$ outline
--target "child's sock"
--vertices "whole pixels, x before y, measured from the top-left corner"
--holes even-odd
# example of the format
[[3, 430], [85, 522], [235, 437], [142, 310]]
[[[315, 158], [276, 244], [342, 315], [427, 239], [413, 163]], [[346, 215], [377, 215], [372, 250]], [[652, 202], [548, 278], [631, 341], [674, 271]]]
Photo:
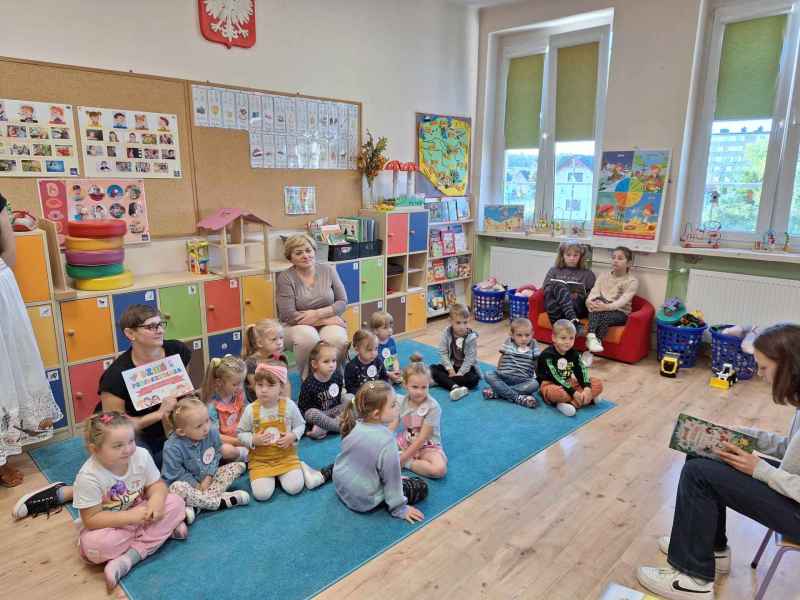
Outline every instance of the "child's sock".
[[317, 425], [313, 425], [311, 430], [306, 434], [309, 438], [313, 439], [318, 440], [322, 439], [326, 437], [328, 433], [325, 429], [322, 428]]
[[305, 487], [308, 489], [314, 489], [324, 484], [326, 481], [321, 472], [314, 469], [302, 461], [300, 464], [304, 479]]
[[175, 528], [172, 533], [170, 537], [177, 540], [185, 540], [188, 536], [188, 528], [186, 522], [180, 522]]
[[575, 416], [576, 412], [576, 408], [572, 405], [567, 403], [558, 403], [556, 407], [560, 412], [566, 416], [571, 417]]
[[185, 521], [187, 525], [192, 525], [196, 518], [196, 515], [200, 512], [200, 508], [191, 507], [186, 505], [185, 510]]
[[243, 506], [248, 504], [250, 500], [249, 494], [245, 491], [241, 490], [236, 490], [236, 491], [224, 493], [221, 497], [219, 508], [221, 510], [238, 506]]
[[122, 577], [129, 573], [133, 566], [141, 561], [141, 555], [134, 549], [130, 548], [127, 552], [118, 557], [107, 562], [104, 568], [104, 572], [107, 585], [109, 591], [117, 586]]
[[239, 457], [242, 461], [247, 462], [249, 457], [249, 449], [243, 446], [239, 446], [238, 449]]
[[515, 399], [514, 403], [528, 408], [535, 409], [537, 406], [537, 402], [534, 396], [530, 395], [520, 395]]

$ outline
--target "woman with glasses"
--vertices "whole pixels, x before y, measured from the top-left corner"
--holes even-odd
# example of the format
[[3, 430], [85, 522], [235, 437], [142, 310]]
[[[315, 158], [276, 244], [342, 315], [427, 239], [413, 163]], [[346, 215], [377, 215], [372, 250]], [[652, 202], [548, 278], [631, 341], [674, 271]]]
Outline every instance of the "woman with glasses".
[[62, 414], [54, 399], [47, 379], [29, 318], [12, 269], [16, 260], [16, 247], [5, 198], [0, 194], [0, 485], [7, 487], [17, 486], [24, 480], [21, 472], [7, 464], [8, 457], [22, 453], [22, 446], [52, 437], [54, 423], [62, 419]]

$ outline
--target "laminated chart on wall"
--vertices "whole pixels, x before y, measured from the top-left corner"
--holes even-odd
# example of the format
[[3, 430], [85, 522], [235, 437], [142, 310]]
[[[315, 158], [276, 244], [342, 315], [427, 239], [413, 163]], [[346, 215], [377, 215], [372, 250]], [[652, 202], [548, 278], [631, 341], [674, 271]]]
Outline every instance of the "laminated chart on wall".
[[132, 110], [78, 106], [78, 120], [83, 149], [86, 176], [103, 178], [130, 177], [176, 179], [182, 177], [179, 135], [176, 115]]
[[240, 91], [193, 84], [192, 89], [194, 126], [248, 131], [251, 168], [326, 169], [351, 170], [356, 168], [356, 160], [359, 148], [359, 106], [353, 103], [321, 100], [284, 95]]
[[38, 190], [43, 217], [56, 223], [59, 241], [63, 245], [68, 221], [109, 220], [121, 220], [126, 223], [127, 231], [124, 237], [125, 245], [150, 242], [149, 222], [144, 180], [140, 179], [39, 179]]
[[13, 177], [63, 176], [70, 177], [79, 176], [79, 162], [77, 153], [75, 127], [72, 106], [68, 104], [8, 99], [0, 99], [0, 176]]
[[[594, 238], [621, 238], [634, 250], [651, 251], [656, 250], [669, 172], [671, 151], [666, 150], [603, 151], [599, 178], [593, 230]], [[619, 239], [610, 243], [620, 243]]]
[[419, 170], [416, 181], [417, 192], [423, 192], [428, 196], [462, 196], [467, 193], [469, 182], [469, 167], [471, 136], [471, 119], [460, 117], [416, 113], [417, 145], [416, 151]]

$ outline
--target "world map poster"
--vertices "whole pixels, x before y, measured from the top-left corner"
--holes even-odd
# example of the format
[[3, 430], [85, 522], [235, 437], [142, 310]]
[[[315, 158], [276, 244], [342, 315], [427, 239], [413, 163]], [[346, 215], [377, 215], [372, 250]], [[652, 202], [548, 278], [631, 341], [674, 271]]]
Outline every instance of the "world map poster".
[[629, 151], [605, 151], [602, 156], [593, 231], [593, 235], [644, 241], [634, 249], [655, 249], [657, 242], [669, 171], [671, 151], [667, 150], [633, 150]]
[[469, 165], [471, 134], [471, 122], [468, 118], [417, 113], [416, 117], [417, 133], [417, 159], [419, 167], [416, 190], [428, 196], [463, 196], [467, 193], [469, 178]]

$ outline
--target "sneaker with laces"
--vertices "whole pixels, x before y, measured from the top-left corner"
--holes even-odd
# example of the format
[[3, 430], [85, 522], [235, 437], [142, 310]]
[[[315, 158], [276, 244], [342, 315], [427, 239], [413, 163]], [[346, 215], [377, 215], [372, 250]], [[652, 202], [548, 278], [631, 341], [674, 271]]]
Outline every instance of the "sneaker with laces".
[[603, 352], [604, 348], [600, 341], [594, 333], [589, 333], [586, 337], [586, 341], [587, 347], [590, 352], [595, 353]]
[[714, 581], [708, 582], [694, 578], [671, 567], [664, 568], [643, 566], [637, 569], [637, 578], [640, 584], [647, 589], [668, 600], [714, 600]]
[[556, 407], [558, 411], [566, 416], [570, 417], [574, 417], [576, 413], [576, 409], [573, 405], [566, 403], [558, 403]]
[[250, 496], [245, 490], [236, 490], [235, 491], [223, 493], [221, 497], [221, 503], [227, 508], [232, 508], [238, 506], [244, 506], [249, 504]]
[[483, 397], [488, 400], [494, 399], [498, 398], [491, 387], [487, 387], [482, 390]]
[[530, 395], [521, 395], [516, 399], [515, 403], [522, 406], [533, 409], [537, 408], [537, 402], [534, 396]]
[[[731, 550], [728, 545], [724, 550], [714, 550], [715, 562], [715, 569], [717, 574], [726, 574], [730, 573], [731, 567]], [[670, 536], [663, 536], [658, 539], [658, 547], [661, 552], [666, 555], [668, 552], [670, 541]]]
[[321, 472], [311, 467], [306, 463], [301, 461], [300, 465], [304, 480], [305, 487], [310, 490], [314, 489], [322, 485], [326, 482]]
[[469, 392], [468, 388], [462, 386], [453, 388], [450, 392], [450, 397], [452, 401], [457, 401], [466, 396]]
[[52, 514], [56, 514], [62, 510], [61, 503], [59, 499], [58, 490], [66, 485], [62, 482], [57, 482], [22, 496], [13, 507], [12, 512], [13, 518], [17, 520], [30, 516], [35, 517], [41, 514], [47, 514], [48, 518]]

